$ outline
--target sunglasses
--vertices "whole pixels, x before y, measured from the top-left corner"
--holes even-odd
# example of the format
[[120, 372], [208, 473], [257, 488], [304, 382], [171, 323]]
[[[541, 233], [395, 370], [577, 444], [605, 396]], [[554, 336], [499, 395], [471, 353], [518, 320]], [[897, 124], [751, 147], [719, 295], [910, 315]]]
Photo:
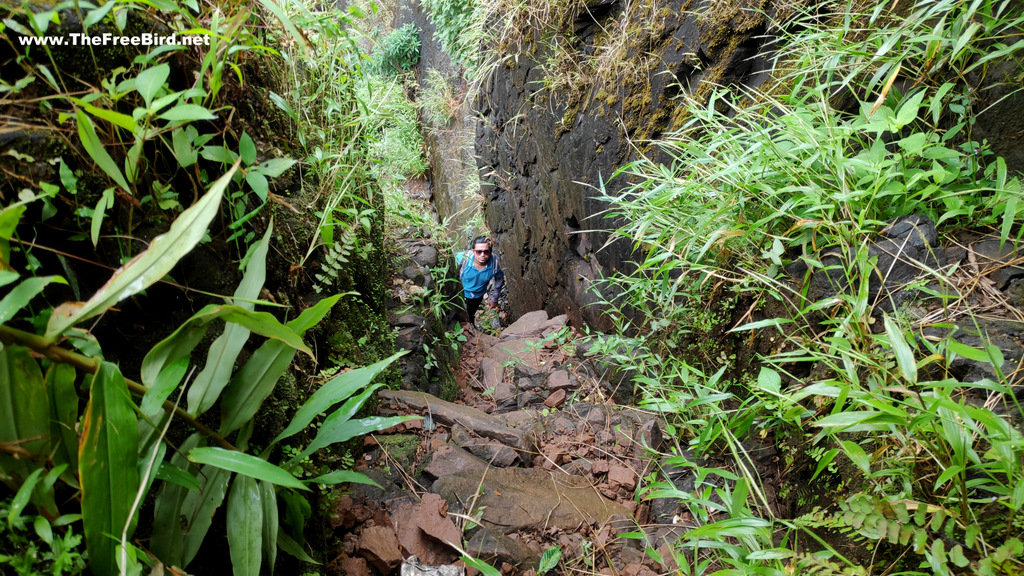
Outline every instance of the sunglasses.
[[488, 254], [492, 251], [489, 249], [481, 250], [477, 249], [474, 249], [473, 252], [477, 254]]

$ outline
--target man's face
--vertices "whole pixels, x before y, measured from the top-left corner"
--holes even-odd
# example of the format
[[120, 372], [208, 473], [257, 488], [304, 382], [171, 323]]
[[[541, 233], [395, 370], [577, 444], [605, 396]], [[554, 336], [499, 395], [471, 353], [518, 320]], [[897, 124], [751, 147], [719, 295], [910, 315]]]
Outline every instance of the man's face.
[[476, 243], [473, 250], [475, 260], [476, 264], [485, 265], [488, 263], [491, 253], [490, 245], [486, 243]]

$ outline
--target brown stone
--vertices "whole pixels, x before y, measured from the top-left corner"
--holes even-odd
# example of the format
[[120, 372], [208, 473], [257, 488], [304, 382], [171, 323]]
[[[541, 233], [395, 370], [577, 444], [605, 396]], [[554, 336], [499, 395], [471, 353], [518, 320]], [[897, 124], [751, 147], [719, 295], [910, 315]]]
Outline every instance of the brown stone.
[[502, 365], [492, 358], [483, 358], [480, 363], [481, 381], [482, 391], [496, 389], [502, 381], [504, 369]]
[[631, 468], [617, 464], [611, 464], [608, 473], [608, 481], [630, 490], [636, 487], [636, 474]]
[[461, 541], [461, 533], [447, 515], [448, 505], [441, 497], [435, 494], [428, 493], [424, 495], [418, 511], [414, 518], [419, 529], [432, 538], [449, 546], [458, 545]]
[[554, 408], [561, 405], [565, 401], [566, 397], [566, 391], [563, 389], [559, 389], [554, 392], [548, 396], [544, 403], [548, 408]]
[[471, 453], [492, 465], [500, 467], [508, 467], [514, 464], [518, 458], [518, 454], [510, 448], [501, 444], [479, 441], [462, 446]]
[[573, 384], [566, 370], [555, 370], [548, 378], [546, 383], [547, 389], [554, 391], [564, 389], [572, 388]]
[[410, 410], [430, 414], [436, 422], [447, 425], [461, 424], [479, 436], [491, 439], [521, 451], [527, 452], [535, 449], [535, 441], [531, 432], [509, 428], [500, 421], [477, 409], [444, 401], [422, 392], [385, 390], [379, 393], [383, 399]]
[[550, 473], [538, 469], [510, 468], [488, 468], [481, 462], [484, 469], [466, 468], [459, 472], [443, 475], [434, 482], [431, 491], [440, 494], [454, 509], [475, 499], [474, 510], [482, 509], [481, 525], [506, 533], [522, 530], [555, 527], [572, 531], [592, 517], [601, 523], [615, 514], [628, 514], [619, 503], [602, 498], [585, 478], [556, 472]]
[[342, 573], [346, 576], [371, 576], [371, 573], [365, 559], [356, 557], [345, 557], [342, 563]]
[[392, 518], [398, 528], [398, 535], [399, 541], [406, 556], [415, 556], [421, 561], [429, 565], [439, 565], [449, 562], [454, 556], [449, 546], [427, 535], [420, 527], [418, 523], [418, 517], [421, 507], [419, 503], [411, 499], [397, 504], [392, 504]]
[[466, 549], [472, 556], [494, 565], [500, 563], [508, 563], [519, 567], [536, 566], [539, 561], [538, 556], [526, 546], [498, 532], [481, 527], [474, 534], [472, 538], [467, 544]]
[[394, 530], [389, 526], [373, 526], [362, 529], [356, 551], [381, 573], [386, 574], [399, 565], [402, 560], [399, 542]]
[[486, 351], [485, 356], [494, 360], [502, 365], [511, 360], [526, 366], [529, 371], [540, 372], [544, 367], [544, 351], [537, 348], [539, 338], [520, 338], [500, 342]]
[[548, 315], [546, 311], [538, 310], [524, 314], [512, 324], [503, 330], [500, 337], [503, 340], [510, 338], [518, 338], [531, 335], [539, 335], [543, 330], [548, 320]]
[[592, 463], [591, 470], [595, 475], [608, 473], [610, 467], [607, 460], [597, 460]]
[[453, 473], [468, 472], [477, 472], [485, 470], [488, 465], [462, 448], [446, 444], [437, 448], [429, 457], [429, 462], [423, 467], [423, 472], [435, 478], [439, 478]]

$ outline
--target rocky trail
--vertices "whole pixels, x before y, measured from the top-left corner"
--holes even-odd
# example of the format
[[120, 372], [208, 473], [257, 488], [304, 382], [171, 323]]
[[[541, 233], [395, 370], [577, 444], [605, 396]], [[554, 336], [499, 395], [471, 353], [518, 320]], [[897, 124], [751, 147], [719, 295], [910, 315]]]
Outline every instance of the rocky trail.
[[[339, 574], [388, 574], [411, 555], [427, 566], [449, 564], [460, 556], [449, 543], [469, 542], [466, 551], [511, 575], [535, 571], [546, 548], [559, 545], [567, 566], [606, 574], [651, 575], [674, 569], [665, 541], [673, 541], [687, 521], [677, 499], [641, 500], [637, 493], [641, 477], [659, 473], [663, 464], [656, 452], [666, 448], [662, 422], [652, 414], [613, 403], [614, 388], [591, 360], [581, 357], [583, 348], [563, 316], [551, 318], [542, 310], [527, 314], [495, 336], [479, 334], [467, 341], [457, 373], [460, 397], [453, 404], [421, 391], [382, 391], [379, 415], [415, 414], [424, 417], [366, 438], [364, 457], [356, 466], [381, 486], [359, 486], [337, 506], [336, 528], [345, 532], [343, 553], [335, 563]], [[669, 470], [681, 489], [687, 472]], [[642, 548], [661, 549], [662, 562], [644, 553]]]

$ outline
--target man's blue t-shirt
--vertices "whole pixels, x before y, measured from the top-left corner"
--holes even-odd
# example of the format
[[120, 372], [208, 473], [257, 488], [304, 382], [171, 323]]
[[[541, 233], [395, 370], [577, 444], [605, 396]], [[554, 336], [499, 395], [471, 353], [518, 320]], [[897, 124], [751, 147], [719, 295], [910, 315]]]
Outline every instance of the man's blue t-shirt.
[[[468, 299], [477, 298], [481, 298], [485, 295], [488, 282], [496, 276], [496, 287], [500, 287], [500, 281], [503, 275], [499, 267], [496, 271], [496, 259], [493, 254], [488, 262], [487, 266], [482, 270], [478, 270], [473, 264], [472, 259], [467, 263], [462, 271], [460, 279], [464, 288], [464, 297]], [[462, 268], [462, 263], [468, 256], [464, 253], [457, 254], [457, 265]]]

